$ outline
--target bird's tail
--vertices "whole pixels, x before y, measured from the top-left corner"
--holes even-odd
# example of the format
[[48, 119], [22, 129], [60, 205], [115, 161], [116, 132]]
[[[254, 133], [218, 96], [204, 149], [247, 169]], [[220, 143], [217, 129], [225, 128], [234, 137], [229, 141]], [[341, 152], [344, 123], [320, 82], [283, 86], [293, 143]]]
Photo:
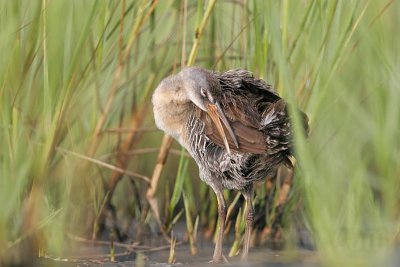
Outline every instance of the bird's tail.
[[[287, 106], [286, 102], [282, 99], [281, 99], [274, 103], [272, 103], [266, 108], [262, 114], [261, 129], [265, 134], [266, 141], [268, 148], [268, 152], [270, 155], [277, 154], [285, 154], [288, 156], [292, 155], [293, 147], [294, 147], [293, 140], [293, 131], [291, 125], [291, 121], [288, 114]], [[307, 115], [303, 112], [299, 111], [303, 125], [304, 132], [307, 137], [309, 128]]]

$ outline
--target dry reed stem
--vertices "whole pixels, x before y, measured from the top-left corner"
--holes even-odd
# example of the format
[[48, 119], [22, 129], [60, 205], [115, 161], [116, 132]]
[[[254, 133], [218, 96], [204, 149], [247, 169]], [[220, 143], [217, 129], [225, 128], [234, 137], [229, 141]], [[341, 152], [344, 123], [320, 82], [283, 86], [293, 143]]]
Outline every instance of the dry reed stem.
[[128, 171], [108, 163], [99, 160], [91, 157], [80, 154], [76, 152], [67, 150], [59, 147], [57, 147], [56, 150], [61, 152], [64, 153], [72, 155], [85, 160], [96, 164], [100, 166], [105, 167], [119, 173], [132, 177], [141, 179], [146, 182], [150, 184], [150, 180], [149, 177], [134, 172]]
[[[126, 152], [126, 154], [131, 156], [145, 154], [158, 152], [159, 150], [158, 146], [157, 148], [151, 148], [137, 149], [129, 151]], [[178, 156], [182, 156], [182, 155], [189, 158], [191, 157], [189, 153], [185, 151], [181, 151], [177, 149], [169, 149], [169, 153]]]
[[216, 59], [213, 65], [213, 67], [214, 69], [217, 65], [233, 45], [236, 41], [242, 34], [247, 28], [253, 20], [252, 20], [247, 23], [247, 24], [243, 26], [239, 33], [234, 37], [228, 45], [220, 54]]
[[[124, 248], [130, 251], [151, 252], [165, 250], [170, 249], [171, 245], [165, 245], [156, 247], [152, 246], [147, 246], [141, 245], [137, 242], [130, 244], [113, 241], [113, 244], [115, 247]], [[85, 243], [93, 245], [106, 246], [108, 247], [111, 246], [111, 241], [97, 240], [88, 239], [68, 233], [67, 235], [70, 239], [78, 242]], [[175, 246], [183, 244], [181, 243], [183, 242], [176, 242]], [[117, 255], [119, 254], [114, 254]]]
[[143, 127], [139, 128], [134, 128], [136, 129], [128, 128], [113, 128], [107, 129], [102, 132], [106, 133], [114, 133], [118, 134], [125, 133], [138, 133], [147, 132], [158, 131], [158, 128], [154, 127]]
[[183, 23], [183, 29], [182, 46], [182, 51], [181, 64], [182, 68], [185, 64], [186, 60], [186, 46], [187, 40], [186, 42], [187, 24], [187, 0], [184, 0], [183, 3], [183, 19], [182, 17]]
[[281, 205], [285, 204], [288, 198], [289, 193], [292, 185], [292, 181], [293, 175], [294, 174], [293, 170], [288, 170], [288, 172], [285, 178], [284, 179], [283, 184], [282, 184], [279, 192], [278, 199], [276, 205]]
[[[374, 17], [368, 25], [367, 27], [368, 30], [374, 25], [377, 20], [381, 18], [386, 11], [390, 9], [389, 8], [394, 2], [394, 0], [389, 0], [376, 16]], [[362, 35], [358, 37], [358, 38], [354, 43], [350, 52], [350, 54], [354, 52], [354, 51], [357, 47], [361, 40], [364, 36], [365, 35]]]
[[[159, 147], [154, 147], [152, 148], [133, 149], [125, 152], [124, 151], [123, 153], [128, 156], [136, 156], [148, 154], [158, 153], [159, 151]], [[177, 149], [170, 149], [168, 153], [177, 156], [182, 156], [182, 155], [188, 158], [192, 158], [188, 152], [179, 150]], [[103, 161], [107, 160], [114, 157], [120, 153], [122, 153], [122, 152], [116, 152], [110, 153], [100, 156], [99, 159]]]
[[168, 264], [174, 264], [176, 261], [175, 251], [176, 243], [177, 243], [176, 239], [173, 235], [173, 230], [171, 233], [171, 240], [172, 240], [170, 244], [170, 251], [168, 259]]
[[154, 197], [162, 170], [165, 164], [169, 150], [172, 144], [172, 139], [169, 135], [164, 135], [161, 146], [160, 151], [158, 155], [156, 164], [153, 173], [151, 180], [150, 186], [147, 191], [146, 196], [160, 229], [162, 229], [163, 236], [168, 240], [170, 239], [166, 234], [160, 218], [157, 199]]
[[[137, 112], [132, 115], [130, 124], [133, 131], [127, 134], [126, 138], [123, 141], [118, 148], [118, 152], [116, 159], [116, 166], [120, 168], [125, 169], [129, 159], [129, 156], [127, 152], [131, 149], [134, 139], [138, 131], [135, 131], [142, 122], [145, 117], [144, 114], [147, 110], [148, 106], [146, 105], [141, 107], [141, 111]], [[107, 205], [111, 201], [114, 190], [119, 181], [122, 179], [123, 173], [115, 171], [113, 172], [110, 180], [108, 184], [108, 189], [109, 193], [108, 197], [106, 201]]]
[[[65, 265], [65, 262], [77, 264], [76, 266], [80, 266], [79, 264], [80, 262], [83, 266], [89, 265], [88, 262], [96, 264], [100, 264], [109, 263], [110, 261], [104, 259], [109, 258], [110, 258], [111, 254], [107, 253], [104, 254], [92, 254], [88, 255], [70, 256], [62, 258], [60, 257], [55, 258], [48, 255], [39, 255], [38, 258], [42, 258], [48, 260], [50, 260], [56, 262], [63, 262]], [[128, 256], [132, 254], [132, 251], [127, 251], [125, 252], [118, 253], [112, 254], [116, 257]]]
[[204, 29], [207, 23], [216, 2], [216, 0], [209, 0], [208, 5], [202, 20], [199, 25], [196, 29], [195, 31], [194, 42], [191, 52], [189, 56], [187, 65], [189, 66], [193, 65], [195, 60], [200, 43], [201, 38], [203, 34]]

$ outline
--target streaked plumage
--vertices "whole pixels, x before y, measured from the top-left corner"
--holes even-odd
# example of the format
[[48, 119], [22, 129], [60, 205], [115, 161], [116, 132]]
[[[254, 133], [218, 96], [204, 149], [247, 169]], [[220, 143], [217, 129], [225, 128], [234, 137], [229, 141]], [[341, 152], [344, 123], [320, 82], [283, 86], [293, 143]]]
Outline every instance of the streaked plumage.
[[[260, 79], [254, 78], [251, 72], [237, 69], [228, 71], [223, 73], [210, 71], [197, 67], [185, 68], [176, 75], [165, 78], [156, 89], [153, 95], [154, 116], [157, 126], [180, 142], [194, 158], [199, 168], [200, 178], [213, 188], [217, 196], [221, 223], [213, 260], [222, 261], [222, 234], [224, 227], [226, 211], [226, 205], [223, 195], [223, 188], [241, 191], [246, 199], [247, 207], [247, 221], [243, 253], [242, 257], [246, 259], [248, 251], [253, 218], [252, 195], [252, 188], [253, 182], [263, 180], [273, 175], [281, 163], [291, 166], [290, 158], [292, 154], [293, 145], [291, 128], [285, 101], [275, 94], [270, 86]], [[305, 131], [308, 131], [307, 116], [301, 112], [304, 122]]]

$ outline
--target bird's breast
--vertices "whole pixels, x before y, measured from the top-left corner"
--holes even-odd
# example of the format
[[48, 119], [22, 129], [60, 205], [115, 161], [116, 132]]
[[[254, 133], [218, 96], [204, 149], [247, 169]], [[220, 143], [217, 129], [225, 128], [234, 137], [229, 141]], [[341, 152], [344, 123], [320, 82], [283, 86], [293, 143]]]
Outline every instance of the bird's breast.
[[180, 106], [175, 105], [171, 102], [168, 106], [154, 106], [153, 110], [155, 122], [157, 127], [162, 130], [169, 135], [173, 137], [179, 141], [181, 135], [183, 130], [184, 124], [187, 119], [188, 115], [186, 113], [184, 108]]

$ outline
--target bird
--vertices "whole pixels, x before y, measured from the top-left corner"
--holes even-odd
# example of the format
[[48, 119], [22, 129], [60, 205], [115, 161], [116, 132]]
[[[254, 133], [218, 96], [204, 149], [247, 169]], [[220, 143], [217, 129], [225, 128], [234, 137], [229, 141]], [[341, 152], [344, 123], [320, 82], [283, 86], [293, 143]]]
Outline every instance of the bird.
[[[250, 246], [250, 240], [254, 217], [254, 210], [252, 200], [254, 182], [261, 181], [274, 175], [281, 164], [293, 168], [293, 133], [289, 116], [287, 103], [275, 92], [273, 88], [262, 79], [256, 78], [250, 71], [241, 69], [233, 69], [223, 72], [215, 71], [196, 66], [194, 67], [184, 67], [179, 73], [164, 78], [156, 88], [152, 96], [154, 118], [157, 127], [178, 141], [189, 153], [198, 165], [200, 179], [210, 186], [216, 195], [218, 206], [218, 215], [219, 223], [212, 262], [223, 262], [222, 246], [227, 210], [227, 204], [223, 194], [224, 189], [240, 191], [245, 200], [245, 206], [246, 222], [241, 260], [247, 260]], [[299, 111], [305, 134], [308, 134], [308, 119], [305, 113]]]

